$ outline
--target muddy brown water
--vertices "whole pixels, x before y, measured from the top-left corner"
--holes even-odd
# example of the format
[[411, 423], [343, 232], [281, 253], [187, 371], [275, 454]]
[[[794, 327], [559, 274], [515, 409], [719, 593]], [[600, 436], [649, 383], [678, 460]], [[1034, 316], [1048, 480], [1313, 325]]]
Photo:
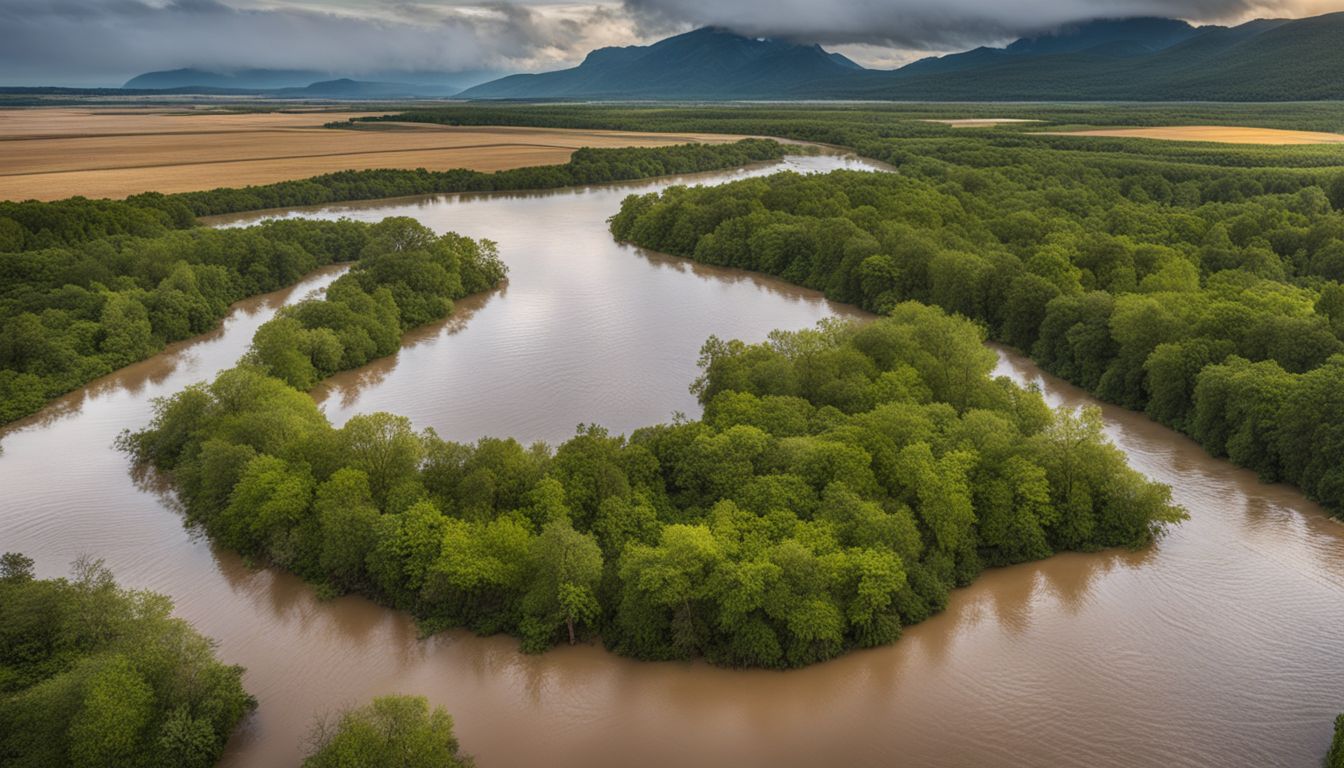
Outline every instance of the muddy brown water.
[[[254, 570], [185, 529], [168, 495], [133, 476], [112, 443], [119, 431], [146, 423], [151, 401], [231, 365], [277, 307], [319, 290], [340, 272], [335, 267], [278, 293], [240, 303], [219, 330], [100, 380], [7, 430], [0, 442], [0, 549], [27, 552], [43, 576], [61, 575], [81, 552], [105, 558], [123, 584], [168, 593], [181, 615], [218, 641], [222, 659], [248, 667], [245, 683], [261, 707], [229, 744], [226, 766], [296, 766], [314, 717], [386, 693], [420, 693], [453, 712], [461, 740], [483, 766], [1043, 766], [1317, 766], [1327, 747], [1331, 720], [1344, 706], [1344, 529], [1293, 490], [1266, 484], [1140, 415], [1105, 407], [1107, 432], [1140, 471], [1171, 486], [1192, 517], [1149, 551], [1067, 555], [989, 573], [953, 595], [948, 611], [908, 630], [898, 643], [788, 673], [715, 669], [702, 663], [641, 663], [587, 645], [524, 656], [513, 639], [449, 632], [422, 640], [408, 617], [353, 596], [322, 602], [297, 578], [272, 570]], [[804, 328], [825, 317], [863, 314], [770, 278], [695, 265], [615, 244], [603, 223], [626, 194], [663, 188], [659, 181], [524, 195], [452, 196], [316, 209], [302, 214], [375, 220], [388, 215], [412, 215], [433, 228], [495, 239], [512, 272], [506, 288], [463, 302], [453, 320], [414, 333], [397, 356], [335, 378], [315, 393], [336, 423], [359, 411], [391, 410], [459, 441], [490, 435], [561, 441], [581, 422], [599, 422], [618, 432], [699, 410], [689, 391], [699, 347], [709, 334], [760, 341], [772, 328]], [[1077, 406], [1094, 400], [1001, 349], [1000, 373], [1040, 385], [1052, 404]], [[782, 164], [803, 171], [866, 166], [852, 159], [814, 156]], [[772, 166], [690, 179], [707, 184], [779, 168]]]

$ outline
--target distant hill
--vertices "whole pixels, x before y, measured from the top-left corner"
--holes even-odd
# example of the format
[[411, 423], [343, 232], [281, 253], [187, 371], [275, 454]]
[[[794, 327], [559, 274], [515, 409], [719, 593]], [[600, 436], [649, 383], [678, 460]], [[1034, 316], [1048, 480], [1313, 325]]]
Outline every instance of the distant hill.
[[1202, 27], [1163, 47], [1153, 49], [1153, 40], [1114, 38], [1110, 43], [1088, 48], [1053, 44], [1037, 47], [1047, 53], [1009, 53], [1013, 46], [953, 70], [911, 66], [868, 81], [833, 82], [828, 87], [835, 97], [938, 100], [1178, 100], [1280, 101], [1344, 98], [1344, 13], [1297, 20], [1258, 20], [1236, 27]]
[[721, 29], [703, 28], [644, 46], [595, 49], [578, 67], [549, 73], [514, 75], [467, 89], [459, 96], [473, 99], [603, 98], [706, 99], [786, 97], [811, 82], [833, 79], [864, 71], [859, 65], [842, 56], [826, 52], [820, 46], [745, 37]]
[[436, 98], [449, 97], [458, 93], [461, 89], [450, 86], [440, 86], [400, 83], [360, 81], [346, 78], [313, 83], [302, 88], [287, 88], [274, 91], [274, 95], [283, 96], [340, 99], [390, 99], [413, 98]]
[[122, 88], [144, 90], [178, 89], [195, 87], [204, 88], [250, 90], [262, 90], [304, 87], [314, 82], [331, 79], [331, 73], [305, 70], [247, 69], [230, 72], [215, 72], [192, 68], [178, 69], [145, 73], [132, 78], [124, 84]]
[[482, 70], [450, 73], [430, 72], [393, 72], [375, 73], [355, 77], [314, 70], [250, 69], [226, 71], [210, 71], [194, 67], [145, 73], [132, 78], [123, 85], [124, 89], [140, 91], [159, 91], [177, 93], [215, 93], [273, 95], [292, 97], [355, 98], [440, 98], [456, 94], [465, 87], [497, 78], [502, 73]]
[[1195, 100], [1264, 101], [1344, 99], [1344, 12], [1296, 20], [1258, 20], [1234, 27], [1195, 27], [1183, 21], [1155, 18], [1100, 20], [1073, 25], [1016, 41], [1004, 48], [984, 48], [918, 61], [895, 71], [868, 70], [814, 45], [750, 38], [713, 28], [700, 29], [647, 46], [597, 49], [577, 68], [542, 74], [511, 76], [469, 88], [458, 96], [473, 99], [851, 99], [1004, 101], [1009, 100]]

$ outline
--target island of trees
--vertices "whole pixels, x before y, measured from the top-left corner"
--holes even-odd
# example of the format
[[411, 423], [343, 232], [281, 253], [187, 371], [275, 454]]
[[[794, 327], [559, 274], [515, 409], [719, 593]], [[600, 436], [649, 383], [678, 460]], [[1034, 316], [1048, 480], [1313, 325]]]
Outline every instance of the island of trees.
[[321, 298], [297, 304], [260, 328], [244, 364], [160, 403], [152, 426], [122, 441], [137, 459], [170, 474], [190, 519], [221, 543], [260, 561], [286, 567], [333, 593], [355, 591], [413, 613], [430, 629], [454, 626], [518, 635], [528, 651], [599, 634], [617, 652], [645, 659], [705, 658], [726, 665], [792, 668], [896, 639], [901, 629], [943, 608], [951, 588], [968, 583], [986, 567], [1037, 559], [1064, 550], [1144, 546], [1180, 515], [1163, 487], [1143, 480], [1103, 438], [1097, 414], [1053, 412], [1038, 394], [989, 376], [996, 360], [976, 324], [928, 306], [905, 302], [871, 324], [832, 323], [755, 345], [712, 339], [705, 345], [698, 391], [705, 418], [643, 428], [625, 439], [589, 425], [557, 448], [486, 438], [473, 445], [453, 444], [390, 413], [359, 415], [335, 429], [305, 391], [317, 378], [355, 363], [403, 330], [442, 315], [444, 287], [495, 276], [486, 249], [450, 234], [438, 239], [411, 220], [389, 220], [375, 227], [363, 258]]

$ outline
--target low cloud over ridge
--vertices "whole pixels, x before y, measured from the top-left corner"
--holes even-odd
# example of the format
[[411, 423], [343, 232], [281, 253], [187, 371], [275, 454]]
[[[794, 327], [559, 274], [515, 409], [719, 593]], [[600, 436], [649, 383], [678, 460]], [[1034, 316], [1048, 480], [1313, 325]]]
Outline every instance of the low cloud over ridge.
[[116, 85], [131, 76], [149, 70], [194, 67], [219, 70], [252, 67], [320, 70], [355, 75], [395, 70], [452, 71], [490, 69], [520, 71], [553, 69], [576, 64], [591, 48], [642, 43], [696, 26], [716, 25], [749, 35], [781, 37], [844, 47], [869, 65], [892, 66], [921, 52], [958, 50], [1007, 40], [1087, 19], [1150, 15], [1230, 23], [1254, 16], [1300, 16], [1344, 9], [1344, 0], [1021, 0], [1010, 4], [993, 0], [545, 0], [445, 0], [0, 0], [0, 84]]
[[812, 0], [624, 0], [624, 5], [645, 30], [663, 30], [675, 27], [713, 25], [729, 28], [743, 34], [794, 38], [825, 44], [867, 44], [919, 50], [954, 50], [1045, 32], [1070, 23], [1094, 19], [1151, 16], [1231, 23], [1253, 16], [1297, 16], [1344, 9], [1344, 3], [1285, 0], [1035, 0], [841, 0], [835, 3]]

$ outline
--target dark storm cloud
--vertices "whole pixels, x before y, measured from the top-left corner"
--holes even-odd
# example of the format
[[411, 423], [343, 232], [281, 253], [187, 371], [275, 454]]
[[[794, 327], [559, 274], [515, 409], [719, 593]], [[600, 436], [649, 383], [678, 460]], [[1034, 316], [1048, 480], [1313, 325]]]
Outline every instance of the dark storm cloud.
[[990, 43], [1084, 19], [1155, 15], [1212, 21], [1260, 15], [1300, 15], [1344, 8], [1344, 0], [807, 0], [0, 0], [0, 84], [114, 85], [142, 71], [183, 67], [226, 69], [246, 67], [311, 69], [354, 74], [404, 70], [506, 69], [525, 72], [573, 65], [591, 48], [645, 42], [654, 37], [703, 25], [725, 26], [745, 34], [793, 38], [832, 45], [845, 44], [875, 65], [913, 51], [946, 51]]
[[638, 21], [640, 29], [651, 32], [691, 26], [714, 25], [730, 28], [744, 34], [797, 38], [819, 43], [863, 43], [929, 50], [978, 45], [1051, 29], [1068, 23], [1090, 19], [1156, 16], [1214, 21], [1240, 18], [1252, 13], [1295, 15], [1296, 0], [985, 0], [623, 0], [626, 7]]
[[628, 23], [621, 27], [619, 6], [567, 7], [498, 3], [470, 6], [429, 2], [320, 2], [237, 6], [214, 0], [0, 0], [0, 84], [118, 84], [129, 76], [148, 70], [189, 67], [222, 69], [245, 67], [312, 69], [352, 73], [406, 70], [522, 69], [560, 65], [582, 56], [588, 47], [624, 40], [631, 35]]

